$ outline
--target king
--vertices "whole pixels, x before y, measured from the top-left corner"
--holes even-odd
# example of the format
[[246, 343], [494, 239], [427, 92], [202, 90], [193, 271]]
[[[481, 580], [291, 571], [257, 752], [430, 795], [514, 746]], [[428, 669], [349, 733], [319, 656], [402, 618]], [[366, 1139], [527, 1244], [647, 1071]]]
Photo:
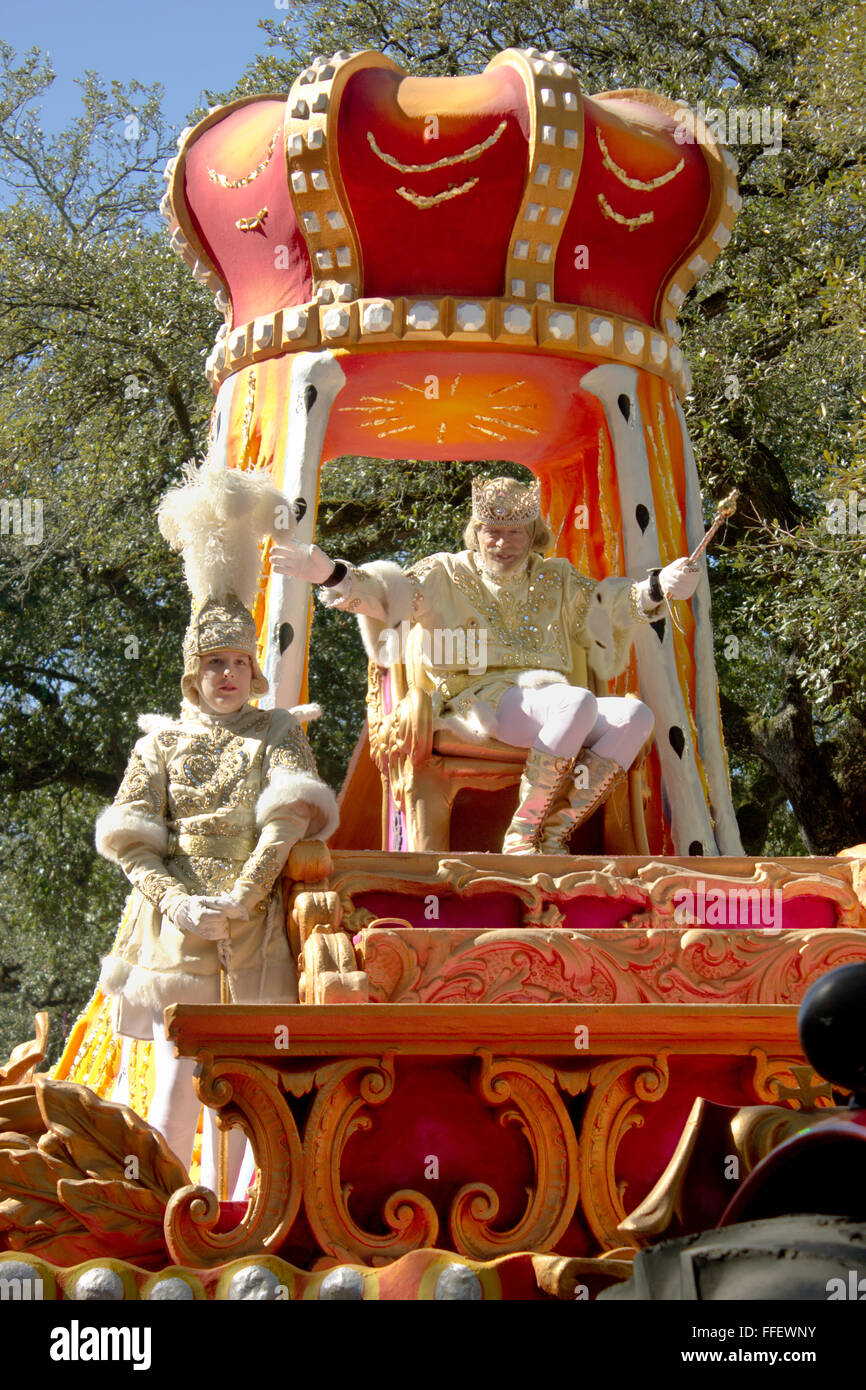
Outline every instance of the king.
[[394, 631], [409, 624], [422, 627], [422, 659], [433, 687], [434, 715], [460, 725], [466, 732], [528, 749], [516, 810], [504, 837], [505, 854], [565, 854], [573, 830], [599, 808], [624, 776], [653, 732], [653, 712], [638, 698], [595, 694], [627, 666], [636, 624], [657, 621], [666, 599], [692, 597], [700, 570], [683, 557], [663, 568], [658, 577], [661, 593], [647, 580], [612, 577], [596, 581], [579, 574], [565, 558], [544, 558], [553, 538], [540, 514], [539, 486], [502, 477], [474, 480], [472, 514], [464, 533], [464, 551], [430, 555], [405, 570], [387, 560], [357, 566], [330, 558], [317, 546], [293, 542], [273, 548], [271, 565], [279, 573], [317, 584], [323, 603], [357, 614], [368, 655], [381, 663]]

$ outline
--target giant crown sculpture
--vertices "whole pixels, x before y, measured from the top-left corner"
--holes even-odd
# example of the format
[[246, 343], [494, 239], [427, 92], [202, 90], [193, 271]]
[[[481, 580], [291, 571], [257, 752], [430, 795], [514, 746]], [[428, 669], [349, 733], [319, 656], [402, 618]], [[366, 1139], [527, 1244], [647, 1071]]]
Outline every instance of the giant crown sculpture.
[[[691, 383], [676, 317], [686, 294], [729, 239], [739, 206], [733, 158], [688, 108], [643, 89], [584, 96], [572, 67], [556, 54], [530, 50], [499, 53], [481, 74], [455, 78], [414, 78], [374, 51], [314, 59], [287, 96], [248, 97], [216, 110], [181, 135], [163, 204], [175, 249], [215, 294], [226, 319], [206, 367], [217, 394], [210, 446], [228, 465], [265, 470], [297, 502], [299, 540], [314, 539], [320, 464], [339, 455], [515, 461], [541, 480], [541, 506], [560, 553], [592, 577], [622, 572], [637, 577], [694, 548], [703, 532], [700, 486], [680, 404]], [[639, 635], [622, 690], [640, 691], [656, 715], [656, 748], [648, 768], [648, 803], [635, 846], [652, 852], [737, 853], [740, 848], [720, 728], [706, 578], [677, 630], [665, 622]], [[304, 697], [309, 598], [305, 587], [271, 576], [257, 606], [262, 664], [279, 705]]]

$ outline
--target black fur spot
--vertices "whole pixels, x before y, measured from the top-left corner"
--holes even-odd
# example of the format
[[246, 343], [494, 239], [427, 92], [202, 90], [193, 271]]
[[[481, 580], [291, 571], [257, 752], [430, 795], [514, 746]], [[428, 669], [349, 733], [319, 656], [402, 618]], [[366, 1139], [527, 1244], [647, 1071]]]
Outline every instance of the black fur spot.
[[650, 521], [650, 514], [647, 508], [642, 504], [638, 504], [635, 510], [635, 516], [642, 534], [646, 531]]
[[666, 619], [661, 619], [652, 623], [651, 626], [655, 632], [660, 642], [664, 641], [666, 629]]
[[280, 624], [278, 637], [280, 654], [282, 655], [291, 644], [294, 638], [294, 631], [292, 625], [286, 621]]
[[623, 393], [618, 396], [618, 406], [625, 420], [628, 421], [630, 417], [630, 401], [628, 396]]
[[689, 850], [689, 856], [696, 857], [703, 856], [704, 852], [702, 842], [695, 840], [690, 843]]
[[302, 497], [297, 497], [292, 503], [292, 509], [296, 519], [299, 523], [305, 514], [307, 509], [307, 504], [306, 499]]
[[308, 384], [304, 389], [303, 397], [305, 409], [308, 415], [312, 410], [316, 402], [318, 394], [317, 388], [313, 384]]

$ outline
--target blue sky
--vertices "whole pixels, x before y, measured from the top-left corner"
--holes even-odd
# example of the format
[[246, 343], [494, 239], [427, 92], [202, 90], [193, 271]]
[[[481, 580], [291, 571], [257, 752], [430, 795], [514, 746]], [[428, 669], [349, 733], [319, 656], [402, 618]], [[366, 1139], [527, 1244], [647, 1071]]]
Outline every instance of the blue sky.
[[0, 36], [20, 54], [35, 45], [50, 54], [57, 78], [42, 102], [42, 125], [45, 130], [57, 130], [78, 112], [79, 100], [75, 79], [91, 68], [105, 78], [126, 81], [134, 78], [147, 85], [159, 80], [165, 87], [164, 114], [168, 121], [180, 127], [205, 87], [221, 92], [232, 86], [256, 52], [265, 50], [265, 36], [256, 23], [261, 17], [284, 18], [286, 12], [267, 0], [138, 0], [87, 0], [82, 6], [66, 0], [38, 0], [27, 4], [19, 2], [14, 11], [8, 10], [0, 20]]

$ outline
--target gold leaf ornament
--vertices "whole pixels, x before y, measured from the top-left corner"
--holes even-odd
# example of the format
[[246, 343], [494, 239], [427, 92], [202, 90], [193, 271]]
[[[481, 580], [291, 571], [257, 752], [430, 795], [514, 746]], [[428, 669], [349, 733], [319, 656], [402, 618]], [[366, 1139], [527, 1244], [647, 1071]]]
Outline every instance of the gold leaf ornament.
[[42, 1078], [36, 1082], [40, 1106], [47, 1128], [63, 1142], [71, 1161], [80, 1171], [74, 1175], [102, 1179], [110, 1179], [125, 1173], [131, 1158], [137, 1160], [138, 1182], [167, 1198], [180, 1187], [188, 1185], [189, 1177], [162, 1137], [130, 1109], [105, 1102], [84, 1086]]
[[58, 1194], [65, 1207], [90, 1231], [99, 1236], [111, 1236], [120, 1234], [127, 1238], [139, 1235], [143, 1244], [162, 1246], [165, 1201], [159, 1194], [142, 1185], [122, 1180], [103, 1181], [95, 1180], [62, 1181], [58, 1186]]

